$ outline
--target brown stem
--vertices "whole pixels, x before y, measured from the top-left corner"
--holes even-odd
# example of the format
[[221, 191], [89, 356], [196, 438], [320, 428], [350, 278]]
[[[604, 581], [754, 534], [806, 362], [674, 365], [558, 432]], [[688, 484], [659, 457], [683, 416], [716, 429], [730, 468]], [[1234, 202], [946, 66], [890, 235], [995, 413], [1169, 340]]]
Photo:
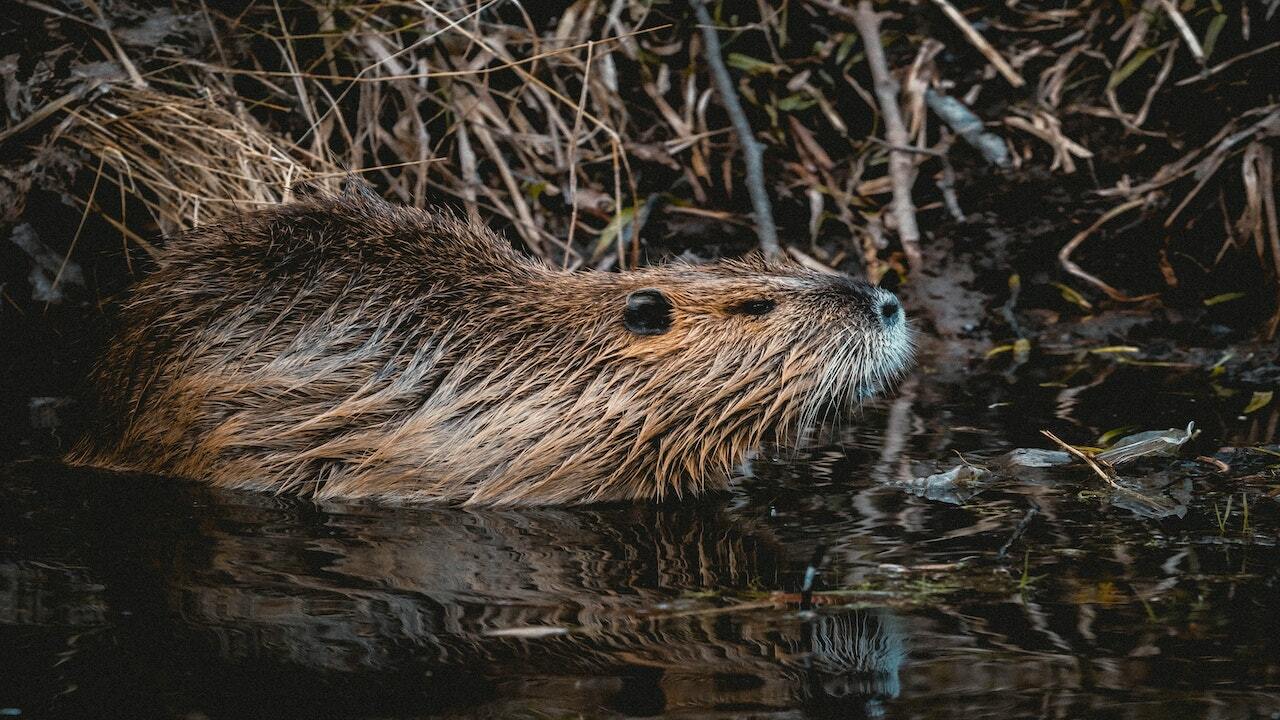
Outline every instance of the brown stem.
[[1101, 290], [1112, 299], [1121, 302], [1138, 302], [1155, 296], [1154, 294], [1132, 297], [1126, 295], [1104, 281], [1086, 271], [1069, 258], [1082, 242], [1112, 219], [1130, 210], [1144, 206], [1147, 202], [1142, 198], [1136, 198], [1110, 209], [1088, 227], [1078, 233], [1060, 250], [1058, 256], [1060, 263], [1067, 272], [1087, 282]]
[[853, 16], [853, 21], [863, 41], [878, 103], [885, 122], [885, 136], [890, 146], [889, 169], [893, 193], [892, 213], [896, 221], [898, 234], [909, 263], [914, 270], [920, 267], [922, 255], [919, 243], [919, 233], [911, 191], [914, 180], [914, 164], [910, 153], [898, 150], [910, 146], [910, 139], [903, 121], [897, 98], [899, 86], [890, 74], [880, 38], [880, 15], [874, 11], [869, 0], [861, 0]]
[[775, 256], [781, 254], [770, 201], [766, 189], [763, 170], [763, 147], [756, 139], [743, 109], [732, 79], [724, 63], [717, 30], [702, 0], [690, 0], [706, 46], [705, 54], [723, 104], [743, 148], [746, 173], [745, 183], [749, 192], [755, 216], [760, 248], [766, 255]]

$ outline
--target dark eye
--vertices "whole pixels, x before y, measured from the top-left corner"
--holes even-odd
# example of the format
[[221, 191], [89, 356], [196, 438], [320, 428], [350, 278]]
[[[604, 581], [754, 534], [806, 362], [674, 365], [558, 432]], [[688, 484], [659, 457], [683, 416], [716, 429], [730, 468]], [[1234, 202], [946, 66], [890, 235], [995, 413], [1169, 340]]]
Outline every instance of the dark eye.
[[659, 335], [667, 332], [672, 323], [672, 313], [673, 307], [670, 301], [661, 291], [654, 289], [641, 289], [628, 295], [623, 316], [624, 325], [631, 332], [640, 335]]
[[761, 316], [767, 314], [775, 308], [775, 302], [767, 299], [754, 299], [741, 302], [729, 308], [734, 313], [755, 316]]

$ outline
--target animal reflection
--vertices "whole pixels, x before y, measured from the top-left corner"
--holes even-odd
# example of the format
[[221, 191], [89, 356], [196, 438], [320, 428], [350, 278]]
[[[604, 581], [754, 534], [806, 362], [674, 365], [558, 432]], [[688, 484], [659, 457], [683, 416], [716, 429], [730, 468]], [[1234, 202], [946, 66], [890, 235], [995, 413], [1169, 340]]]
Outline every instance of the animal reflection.
[[[557, 701], [576, 707], [596, 702], [624, 707], [790, 707], [796, 702], [848, 702], [857, 707], [899, 694], [898, 668], [905, 658], [904, 631], [895, 616], [881, 611], [822, 614], [805, 620], [794, 613], [729, 611], [702, 596], [714, 590], [744, 595], [777, 586], [787, 558], [766, 531], [744, 528], [742, 521], [706, 508], [498, 512], [360, 510], [319, 514], [290, 505], [280, 510], [264, 499], [207, 520], [197, 541], [181, 549], [168, 584], [183, 619], [201, 632], [213, 633], [226, 659], [262, 657], [321, 670], [362, 673], [409, 666], [479, 668], [499, 685], [547, 676]], [[596, 683], [556, 683], [565, 676], [600, 678]]]

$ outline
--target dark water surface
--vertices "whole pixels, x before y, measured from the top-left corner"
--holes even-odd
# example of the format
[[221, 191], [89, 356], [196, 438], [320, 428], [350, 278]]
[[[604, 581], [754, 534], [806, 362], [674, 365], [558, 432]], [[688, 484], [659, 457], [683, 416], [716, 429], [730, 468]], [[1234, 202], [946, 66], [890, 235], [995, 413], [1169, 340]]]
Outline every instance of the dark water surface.
[[[731, 495], [659, 507], [478, 511], [310, 502], [207, 490], [189, 483], [68, 469], [43, 461], [0, 468], [0, 716], [147, 718], [477, 717], [482, 718], [671, 717], [1280, 718], [1280, 556], [1275, 403], [1243, 415], [1250, 394], [1214, 386], [1210, 374], [1086, 359], [1020, 372], [1015, 384], [997, 374], [961, 385], [934, 383], [926, 373], [814, 450], [758, 458]], [[1143, 462], [1123, 474], [1172, 510], [1159, 517], [1114, 495], [1088, 470], [1022, 468], [974, 487], [916, 480], [960, 464], [959, 454], [979, 466], [1013, 447], [1050, 448], [1040, 428], [1087, 446], [1112, 428], [1181, 428], [1193, 419], [1202, 432], [1177, 458]], [[800, 592], [815, 556], [819, 567], [811, 600]], [[1230, 470], [1191, 457], [1215, 454]]]

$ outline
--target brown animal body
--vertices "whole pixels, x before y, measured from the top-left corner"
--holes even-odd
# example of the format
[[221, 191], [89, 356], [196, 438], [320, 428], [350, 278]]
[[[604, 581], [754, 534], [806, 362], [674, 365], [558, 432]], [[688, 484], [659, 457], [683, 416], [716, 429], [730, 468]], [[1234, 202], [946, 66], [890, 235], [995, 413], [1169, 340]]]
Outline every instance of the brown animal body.
[[489, 230], [442, 214], [395, 206], [359, 192], [342, 196], [318, 196], [208, 224], [170, 243], [156, 271], [138, 285], [122, 311], [124, 327], [103, 358], [97, 377], [102, 421], [71, 455], [72, 462], [195, 478], [220, 486], [309, 495], [488, 504], [548, 504], [664, 498], [724, 487], [733, 468], [762, 442], [785, 440], [829, 410], [845, 407], [889, 382], [908, 363], [911, 339], [900, 307], [891, 294], [862, 283], [759, 258], [708, 265], [671, 265], [622, 273], [561, 271], [522, 256]]

